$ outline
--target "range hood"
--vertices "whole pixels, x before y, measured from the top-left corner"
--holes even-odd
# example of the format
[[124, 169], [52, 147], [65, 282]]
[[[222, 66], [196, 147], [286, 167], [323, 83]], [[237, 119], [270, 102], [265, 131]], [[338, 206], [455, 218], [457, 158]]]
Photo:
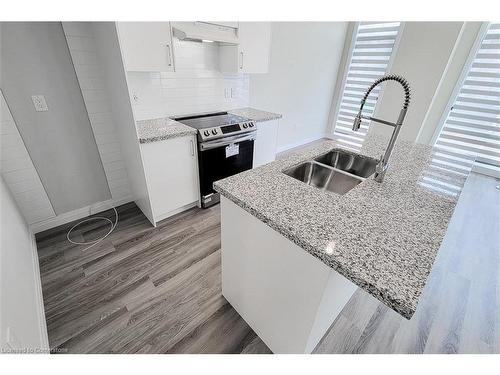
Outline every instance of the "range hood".
[[237, 26], [233, 22], [230, 27], [227, 25], [208, 22], [202, 22], [199, 21], [195, 22], [172, 22], [173, 35], [181, 40], [201, 42], [203, 41], [212, 42], [216, 42], [228, 44], [238, 44]]

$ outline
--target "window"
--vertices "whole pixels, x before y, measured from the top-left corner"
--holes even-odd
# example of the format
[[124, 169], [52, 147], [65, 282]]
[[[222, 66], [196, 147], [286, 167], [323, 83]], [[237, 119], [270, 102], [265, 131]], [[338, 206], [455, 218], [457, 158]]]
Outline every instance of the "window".
[[[362, 22], [357, 24], [353, 38], [353, 45], [343, 82], [343, 91], [335, 118], [334, 134], [336, 139], [345, 146], [356, 151], [360, 149], [368, 130], [368, 125], [363, 124], [357, 132], [352, 131], [352, 125], [359, 108], [361, 99], [368, 88], [374, 81], [387, 73], [394, 48], [401, 26], [400, 22]], [[380, 85], [371, 92], [362, 113], [369, 116], [373, 115], [380, 90]]]
[[448, 112], [444, 114], [444, 120], [435, 137], [434, 142], [436, 153], [432, 160], [432, 166], [437, 169], [444, 169], [451, 172], [466, 175], [469, 171], [475, 158], [484, 165], [481, 169], [487, 173], [499, 168], [500, 164], [500, 23], [491, 23], [487, 27], [477, 48], [472, 58], [466, 66], [465, 70], [452, 98]]

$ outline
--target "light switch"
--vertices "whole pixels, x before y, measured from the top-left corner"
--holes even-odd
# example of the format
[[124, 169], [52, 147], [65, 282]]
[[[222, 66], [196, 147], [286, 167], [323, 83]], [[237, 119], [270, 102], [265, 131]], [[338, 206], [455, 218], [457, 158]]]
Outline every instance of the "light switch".
[[231, 98], [235, 98], [237, 94], [237, 89], [233, 87], [231, 89], [231, 94], [230, 92]]
[[31, 96], [32, 101], [37, 112], [48, 111], [48, 107], [44, 96], [42, 95], [35, 95]]
[[225, 97], [226, 99], [230, 98], [231, 93], [231, 89], [229, 88], [225, 88], [224, 95], [225, 93]]

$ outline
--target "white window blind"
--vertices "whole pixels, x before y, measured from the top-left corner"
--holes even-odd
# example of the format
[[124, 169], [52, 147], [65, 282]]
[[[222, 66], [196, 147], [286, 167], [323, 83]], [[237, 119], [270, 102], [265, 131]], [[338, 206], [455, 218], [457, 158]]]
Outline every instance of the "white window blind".
[[[464, 77], [457, 95], [449, 111], [439, 134], [435, 142], [436, 153], [431, 164], [435, 169], [444, 169], [451, 172], [466, 175], [472, 166], [472, 162], [477, 156], [484, 163], [493, 166], [500, 166], [500, 23], [491, 23], [488, 27], [486, 32]], [[432, 183], [440, 183], [432, 179]]]
[[[354, 45], [348, 63], [344, 86], [335, 121], [334, 135], [336, 139], [346, 147], [356, 150], [360, 150], [368, 130], [368, 126], [364, 123], [357, 132], [352, 131], [352, 125], [359, 108], [361, 99], [368, 88], [375, 80], [386, 74], [395, 43], [400, 29], [400, 22], [360, 22], [355, 31]], [[362, 112], [369, 116], [373, 115], [380, 90], [380, 85], [371, 92]]]

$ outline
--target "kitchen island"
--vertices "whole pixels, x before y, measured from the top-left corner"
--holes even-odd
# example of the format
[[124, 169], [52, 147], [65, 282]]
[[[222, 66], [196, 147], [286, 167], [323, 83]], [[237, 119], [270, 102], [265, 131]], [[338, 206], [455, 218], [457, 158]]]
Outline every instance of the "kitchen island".
[[[363, 289], [409, 320], [415, 311], [458, 198], [430, 188], [424, 179], [434, 152], [429, 146], [400, 141], [395, 147], [384, 182], [379, 184], [370, 177], [343, 195], [321, 190], [286, 175], [282, 171], [342, 146], [333, 140], [324, 142], [306, 151], [295, 153], [283, 159], [217, 182], [214, 187], [222, 195], [222, 273], [223, 295], [275, 353], [304, 353], [311, 352], [357, 288]], [[366, 140], [359, 154], [378, 159], [387, 144], [387, 139], [372, 136]], [[443, 172], [447, 179], [460, 188], [466, 180]]]

